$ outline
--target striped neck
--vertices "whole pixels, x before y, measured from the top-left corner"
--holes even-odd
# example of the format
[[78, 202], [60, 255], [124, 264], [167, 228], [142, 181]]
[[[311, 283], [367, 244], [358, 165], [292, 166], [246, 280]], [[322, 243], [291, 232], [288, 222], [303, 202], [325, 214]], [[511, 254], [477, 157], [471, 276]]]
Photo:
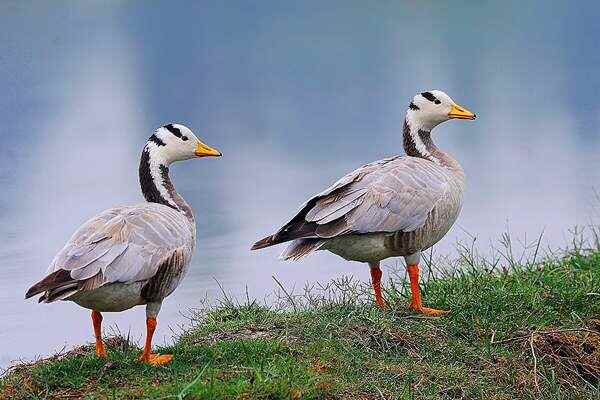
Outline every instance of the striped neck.
[[141, 156], [139, 171], [139, 177], [141, 189], [146, 201], [154, 203], [162, 204], [184, 213], [189, 220], [194, 220], [193, 210], [183, 198], [176, 190], [170, 178], [168, 163], [161, 159], [161, 157], [156, 155], [155, 147], [159, 145], [149, 142], [144, 149]]
[[433, 142], [430, 131], [423, 129], [413, 122], [406, 118], [404, 122], [403, 131], [403, 146], [405, 151], [408, 156], [422, 158], [443, 166], [452, 170], [458, 170], [462, 171], [460, 164], [450, 155], [440, 150]]
[[435, 145], [432, 140], [430, 131], [424, 130], [417, 126], [413, 127], [411, 123], [405, 118], [403, 130], [403, 144], [406, 154], [413, 157], [423, 158], [436, 163], [440, 164], [439, 155], [440, 151]]

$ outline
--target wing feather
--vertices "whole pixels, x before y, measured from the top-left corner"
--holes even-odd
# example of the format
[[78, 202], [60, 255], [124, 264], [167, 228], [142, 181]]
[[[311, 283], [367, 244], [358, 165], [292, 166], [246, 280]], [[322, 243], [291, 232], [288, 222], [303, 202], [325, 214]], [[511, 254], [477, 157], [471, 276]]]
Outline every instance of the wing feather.
[[119, 243], [110, 247], [103, 253], [95, 259], [91, 261], [87, 264], [81, 267], [71, 270], [70, 274], [73, 279], [80, 281], [88, 279], [96, 275], [100, 272], [103, 271], [127, 250], [129, 244], [125, 243]]
[[341, 178], [331, 186], [308, 201], [294, 218], [279, 231], [267, 240], [266, 245], [299, 238], [326, 238], [351, 233], [370, 233], [379, 232], [414, 231], [423, 225], [436, 205], [448, 192], [454, 177], [448, 169], [424, 159], [412, 157], [396, 156], [365, 165]]
[[[176, 252], [184, 252], [188, 261], [195, 246], [195, 226], [189, 223], [184, 215], [171, 208], [153, 203], [144, 203], [136, 206], [119, 207], [107, 210], [82, 225], [57, 255], [49, 267], [48, 274], [62, 277], [65, 285], [72, 285], [76, 282], [80, 290], [90, 290], [109, 283], [144, 281], [153, 277], [164, 260], [169, 258]], [[58, 286], [52, 280], [53, 287]], [[58, 271], [66, 272], [57, 275]], [[36, 291], [42, 288], [36, 286]]]
[[320, 224], [325, 224], [345, 215], [345, 213], [353, 208], [360, 202], [362, 197], [368, 192], [361, 188], [348, 193], [333, 195], [325, 198], [318, 201], [314, 208], [308, 212], [305, 218], [307, 222], [316, 222]]

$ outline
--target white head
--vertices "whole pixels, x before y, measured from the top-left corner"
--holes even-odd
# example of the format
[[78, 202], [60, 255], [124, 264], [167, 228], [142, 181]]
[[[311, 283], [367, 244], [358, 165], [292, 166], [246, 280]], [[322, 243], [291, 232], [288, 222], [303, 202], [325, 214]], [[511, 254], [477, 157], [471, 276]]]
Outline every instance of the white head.
[[175, 124], [171, 123], [158, 128], [152, 136], [147, 141], [146, 148], [150, 154], [153, 161], [167, 166], [174, 162], [184, 160], [201, 157], [214, 156], [222, 156], [221, 152], [208, 146], [198, 139], [194, 133], [187, 127], [181, 124]]
[[445, 92], [438, 90], [432, 90], [415, 95], [407, 111], [407, 120], [412, 129], [421, 129], [426, 131], [430, 131], [439, 124], [453, 118], [460, 119], [475, 119], [476, 115], [456, 103]]

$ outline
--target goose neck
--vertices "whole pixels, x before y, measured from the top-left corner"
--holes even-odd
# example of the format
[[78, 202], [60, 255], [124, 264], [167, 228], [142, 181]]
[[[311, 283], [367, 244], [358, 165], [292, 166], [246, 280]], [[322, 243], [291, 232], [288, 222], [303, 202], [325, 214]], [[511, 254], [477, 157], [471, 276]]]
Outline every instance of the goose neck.
[[453, 171], [462, 173], [462, 169], [459, 163], [450, 155], [439, 149], [434, 143], [431, 136], [431, 131], [425, 129], [417, 123], [408, 118], [404, 120], [403, 135], [403, 146], [405, 151], [408, 156], [422, 158], [442, 166]]
[[403, 143], [404, 149], [407, 155], [426, 159], [435, 162], [439, 161], [438, 159], [440, 151], [434, 143], [431, 137], [431, 132], [410, 121], [405, 118], [403, 130]]
[[162, 204], [184, 213], [189, 220], [194, 220], [193, 210], [180, 194], [176, 190], [170, 178], [169, 171], [169, 163], [164, 160], [159, 156], [154, 154], [152, 146], [148, 145], [143, 150], [140, 162], [139, 173], [139, 177], [141, 190], [147, 202]]

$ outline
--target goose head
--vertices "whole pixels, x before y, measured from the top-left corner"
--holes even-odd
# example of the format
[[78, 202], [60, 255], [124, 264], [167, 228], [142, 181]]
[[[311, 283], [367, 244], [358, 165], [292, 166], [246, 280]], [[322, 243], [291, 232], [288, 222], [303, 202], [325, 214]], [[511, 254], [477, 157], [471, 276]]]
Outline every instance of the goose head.
[[429, 131], [441, 123], [453, 119], [467, 119], [472, 120], [476, 118], [476, 115], [464, 107], [458, 104], [449, 96], [445, 92], [438, 90], [431, 90], [415, 95], [409, 106], [407, 113], [407, 120], [413, 127]]
[[155, 132], [148, 140], [146, 147], [152, 158], [162, 164], [168, 165], [174, 162], [179, 161], [202, 157], [218, 157], [222, 155], [220, 151], [209, 146], [204, 143], [193, 133], [191, 129], [181, 124], [171, 123], [158, 128]]

